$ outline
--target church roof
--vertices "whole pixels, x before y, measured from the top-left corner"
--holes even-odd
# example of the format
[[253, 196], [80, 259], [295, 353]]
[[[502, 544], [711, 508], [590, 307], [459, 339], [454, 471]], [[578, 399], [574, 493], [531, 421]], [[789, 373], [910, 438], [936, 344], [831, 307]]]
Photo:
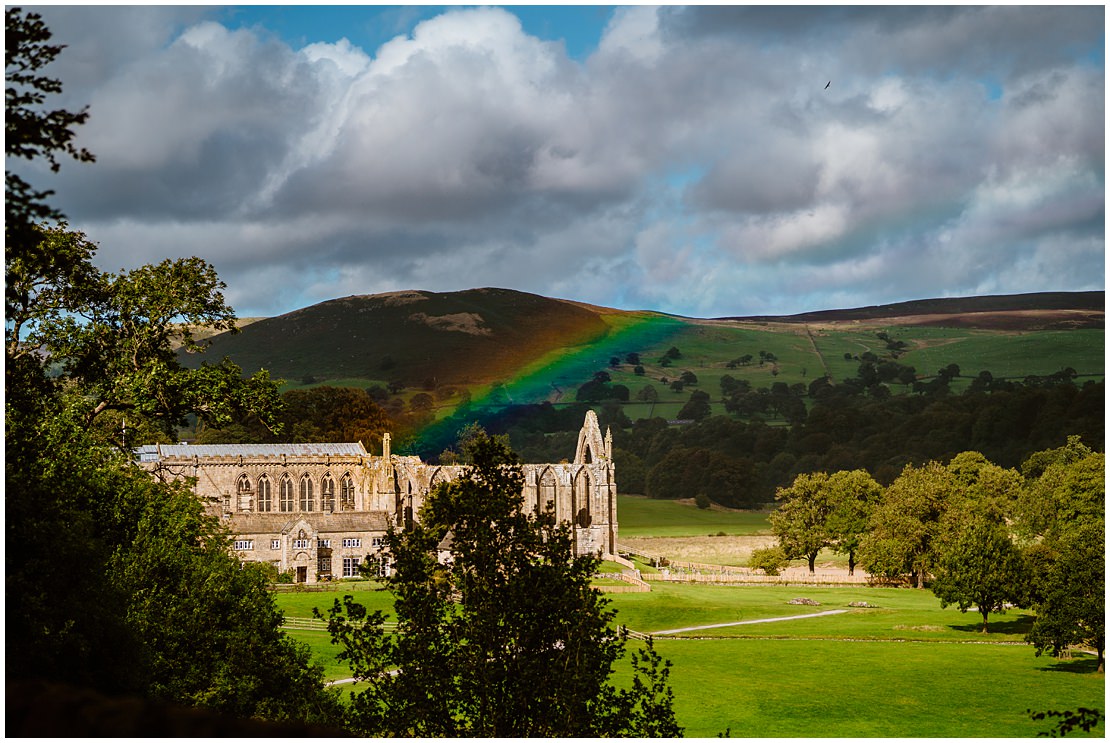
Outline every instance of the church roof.
[[368, 453], [360, 441], [356, 443], [307, 443], [285, 444], [206, 444], [202, 445], [180, 444], [157, 444], [140, 446], [135, 450], [140, 462], [152, 462], [166, 459], [228, 457], [277, 457], [283, 455], [294, 457], [309, 456], [366, 456]]

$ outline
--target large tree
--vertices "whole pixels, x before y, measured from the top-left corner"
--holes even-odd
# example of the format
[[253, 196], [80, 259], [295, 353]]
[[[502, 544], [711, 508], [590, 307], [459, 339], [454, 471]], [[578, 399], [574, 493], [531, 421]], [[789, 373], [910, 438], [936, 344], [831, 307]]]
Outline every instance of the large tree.
[[956, 489], [955, 476], [943, 465], [937, 462], [930, 462], [920, 467], [907, 465], [900, 476], [884, 491], [882, 499], [872, 513], [869, 523], [869, 531], [860, 544], [860, 562], [869, 574], [898, 579], [908, 574], [918, 588], [922, 588], [936, 561], [935, 541], [940, 529], [940, 523], [948, 498]]
[[849, 575], [853, 575], [860, 543], [867, 531], [869, 517], [882, 495], [882, 488], [866, 470], [837, 471], [830, 476], [827, 484], [831, 506], [826, 522], [827, 533], [836, 551], [848, 556]]
[[391, 532], [386, 540], [393, 570], [386, 583], [395, 596], [397, 632], [385, 633], [381, 613], [369, 614], [348, 596], [329, 611], [329, 629], [355, 674], [368, 687], [351, 698], [350, 727], [362, 735], [519, 737], [674, 736], [682, 733], [673, 716], [667, 669], [649, 645], [634, 654], [635, 682], [631, 690], [618, 690], [609, 681], [614, 664], [624, 653], [625, 641], [612, 624], [614, 613], [590, 582], [598, 561], [591, 556], [574, 556], [567, 526], [554, 524], [553, 513], [525, 514], [522, 509], [523, 474], [514, 454], [498, 441], [480, 435], [467, 446], [473, 463], [458, 480], [438, 487], [429, 496], [419, 521], [403, 532]]
[[962, 613], [973, 607], [982, 616], [982, 633], [988, 632], [988, 618], [990, 614], [1004, 612], [1007, 605], [1019, 603], [1023, 597], [1025, 574], [1021, 552], [1014, 543], [1005, 525], [977, 508], [950, 510], [946, 517], [945, 534], [938, 540], [934, 579], [930, 589], [940, 599], [942, 607], [955, 604]]
[[775, 498], [780, 503], [770, 517], [771, 527], [788, 559], [803, 557], [807, 559], [810, 573], [815, 572], [815, 562], [820, 550], [832, 545], [834, 537], [829, 530], [828, 518], [833, 509], [833, 500], [829, 474], [822, 472], [798, 475], [790, 487], [777, 489]]
[[[201, 325], [228, 328], [235, 320], [221, 293], [223, 286], [207, 263], [191, 257], [117, 274], [103, 274], [91, 264], [96, 245], [63, 225], [35, 225], [34, 218], [59, 216], [41, 200], [47, 195], [7, 178], [5, 426], [6, 646], [6, 681], [49, 680], [186, 704], [204, 705], [240, 715], [321, 721], [333, 719], [338, 709], [305, 651], [279, 632], [281, 617], [260, 575], [242, 569], [230, 552], [227, 530], [185, 488], [156, 480], [136, 466], [119, 429], [102, 427], [103, 416], [121, 412], [168, 436], [187, 414], [219, 423], [247, 408], [266, 420], [276, 410], [277, 389], [264, 374], [245, 381], [230, 362], [187, 372], [176, 363], [176, 348], [200, 351], [190, 328]], [[59, 87], [37, 73], [61, 48], [44, 46], [50, 34], [35, 14], [7, 11], [8, 154], [54, 161], [53, 151], [72, 151], [69, 127], [85, 117], [31, 111]]]
[[1036, 621], [1026, 639], [1036, 647], [1038, 655], [1045, 650], [1056, 656], [1067, 653], [1071, 645], [1086, 645], [1096, 650], [1102, 671], [1105, 642], [1105, 456], [1082, 444], [1078, 437], [1070, 437], [1064, 446], [1033, 454], [1021, 467], [1028, 480], [1018, 510], [1018, 526], [1027, 537], [1037, 541], [1027, 550], [1032, 569], [1029, 591], [1030, 600], [1036, 612]]
[[1043, 563], [1035, 575], [1036, 619], [1026, 638], [1036, 649], [1037, 656], [1046, 651], [1055, 657], [1065, 654], [1075, 645], [1091, 647], [1097, 653], [1099, 673], [1104, 670], [1105, 634], [1105, 529], [1101, 522], [1093, 521], [1080, 525], [1051, 544], [1049, 559]]

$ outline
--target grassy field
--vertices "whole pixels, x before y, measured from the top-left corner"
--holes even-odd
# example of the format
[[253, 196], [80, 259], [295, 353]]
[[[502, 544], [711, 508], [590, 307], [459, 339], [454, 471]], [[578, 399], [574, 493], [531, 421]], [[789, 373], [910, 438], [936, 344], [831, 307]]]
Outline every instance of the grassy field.
[[641, 496], [618, 495], [619, 534], [621, 538], [642, 536], [667, 537], [708, 536], [722, 531], [729, 535], [745, 535], [764, 534], [770, 531], [767, 513], [708, 509], [699, 509], [691, 503], [651, 499]]
[[[729, 639], [693, 641], [660, 640], [654, 644], [661, 655], [673, 662], [670, 681], [675, 694], [674, 709], [687, 737], [713, 737], [727, 730], [735, 737], [1032, 737], [1050, 727], [1050, 723], [1031, 721], [1025, 710], [1073, 710], [1080, 706], [1104, 709], [1104, 676], [1093, 673], [1094, 660], [1059, 661], [1045, 656], [1037, 658], [1029, 647], [962, 644]], [[1104, 725], [1090, 735], [1102, 737]]]
[[[1094, 659], [1080, 654], [1070, 661], [1037, 656], [1021, 640], [1031, 621], [1027, 612], [1017, 611], [993, 617], [989, 635], [980, 634], [978, 615], [943, 608], [930, 592], [910, 589], [753, 586], [654, 585], [651, 593], [610, 595], [618, 622], [647, 633], [693, 626], [808, 614], [845, 608], [844, 614], [689, 632], [685, 634], [716, 639], [656, 639], [658, 653], [673, 663], [670, 677], [676, 714], [688, 737], [712, 737], [727, 730], [737, 737], [1032, 737], [1050, 725], [1032, 721], [1024, 710], [1104, 708], [1104, 675], [1094, 673]], [[325, 632], [291, 631], [290, 635], [308, 644], [330, 679], [347, 678], [350, 671], [334, 658], [336, 651]], [[310, 616], [313, 606], [325, 607], [343, 592], [277, 594], [278, 603], [290, 616]], [[348, 585], [359, 600], [375, 608], [389, 608], [389, 596], [367, 584]], [[629, 683], [630, 668], [622, 661], [613, 680], [622, 687]], [[818, 602], [821, 606], [793, 605], [787, 602], [801, 596]], [[876, 608], [851, 609], [849, 602], [866, 601]]]
[[[629, 365], [609, 370], [614, 382], [628, 386], [633, 396], [646, 384], [654, 385], [659, 395], [656, 415], [675, 417], [678, 407], [688, 399], [690, 388], [703, 390], [716, 400], [720, 395], [720, 378], [725, 375], [748, 380], [754, 388], [769, 387], [775, 382], [807, 384], [828, 372], [836, 382], [856, 375], [859, 362], [844, 355], [857, 356], [868, 351], [885, 356], [885, 345], [872, 330], [806, 330], [805, 326], [772, 325], [762, 329], [747, 327], [690, 325], [675, 332], [663, 345], [641, 351], [645, 374], [637, 377]], [[1069, 366], [1076, 370], [1082, 380], [1103, 378], [1105, 355], [1104, 331], [1097, 329], [1058, 331], [1010, 332], [924, 327], [887, 327], [890, 337], [905, 342], [907, 348], [897, 361], [915, 368], [919, 376], [931, 377], [941, 368], [953, 363], [959, 365], [963, 379], [954, 380], [953, 389], [961, 389], [982, 370], [989, 370], [995, 377], [1021, 379], [1028, 375], [1048, 375]], [[698, 378], [698, 385], [676, 393], [658, 380], [662, 377], [677, 379], [683, 371], [692, 371]], [[656, 362], [671, 345], [679, 348], [683, 357], [664, 368]], [[745, 355], [753, 355], [753, 363], [728, 370], [727, 362]], [[759, 351], [775, 354], [777, 362], [759, 365]], [[891, 388], [896, 394], [905, 390], [903, 386], [892, 383]], [[625, 412], [637, 418], [630, 405]]]

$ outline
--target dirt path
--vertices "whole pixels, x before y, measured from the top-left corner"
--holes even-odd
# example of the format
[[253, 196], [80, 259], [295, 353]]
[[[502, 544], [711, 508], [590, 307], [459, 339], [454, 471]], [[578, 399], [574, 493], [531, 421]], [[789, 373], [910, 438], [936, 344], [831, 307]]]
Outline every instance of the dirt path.
[[668, 635], [692, 631], [761, 623], [777, 622], [834, 615], [846, 613], [848, 609], [838, 609], [808, 614], [750, 620], [699, 626], [694, 626], [675, 629], [651, 632], [650, 635]]

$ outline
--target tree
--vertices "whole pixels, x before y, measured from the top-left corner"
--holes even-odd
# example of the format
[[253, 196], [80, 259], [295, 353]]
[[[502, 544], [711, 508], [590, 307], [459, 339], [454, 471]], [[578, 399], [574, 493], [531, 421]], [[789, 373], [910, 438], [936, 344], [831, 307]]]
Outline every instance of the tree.
[[[16, 549], [6, 555], [6, 681], [37, 679], [80, 684], [109, 694], [128, 693], [274, 719], [326, 720], [339, 710], [305, 649], [280, 634], [280, 619], [260, 573], [241, 567], [228, 551], [228, 534], [185, 488], [157, 481], [135, 466], [126, 444], [100, 423], [125, 411], [135, 429], [169, 435], [187, 414], [220, 424], [242, 411], [271, 421], [278, 402], [276, 387], [264, 373], [245, 381], [231, 362], [185, 371], [177, 361], [176, 350], [201, 351], [192, 333], [198, 324], [227, 330], [235, 321], [214, 271], [197, 258], [165, 262], [114, 275], [102, 273], [91, 264], [96, 245], [64, 225], [44, 226], [34, 220], [61, 217], [42, 201], [49, 192], [36, 192], [10, 171], [7, 176], [5, 399], [5, 537]], [[90, 161], [91, 156], [70, 146], [71, 128], [86, 115], [36, 110], [61, 84], [34, 74], [62, 49], [44, 45], [51, 35], [36, 15], [9, 8], [6, 15], [7, 145], [9, 157], [46, 158], [56, 170], [56, 150]]]
[[828, 518], [833, 506], [831, 498], [830, 479], [826, 473], [799, 474], [789, 488], [778, 488], [774, 497], [780, 504], [770, 517], [771, 528], [788, 559], [807, 557], [810, 573], [815, 572], [815, 561], [820, 550], [831, 545], [833, 540], [828, 529]]
[[[379, 446], [384, 432], [392, 430], [394, 423], [368, 392], [354, 388], [324, 386], [314, 388], [289, 390], [282, 395], [283, 407], [280, 419], [284, 432], [278, 439], [291, 443], [312, 442], [362, 442], [367, 446]], [[430, 399], [429, 393], [419, 393], [414, 398], [424, 395]]]
[[988, 633], [988, 614], [1004, 612], [1007, 605], [1021, 600], [1025, 577], [1021, 555], [1003, 524], [976, 510], [952, 509], [947, 516], [947, 529], [950, 533], [938, 541], [935, 575], [931, 588], [941, 602], [942, 608], [955, 604], [962, 613], [974, 607], [982, 617], [982, 633]]
[[710, 403], [708, 394], [699, 390], [695, 390], [688, 401], [680, 410], [677, 417], [681, 419], [700, 420], [708, 417], [711, 413]]
[[1033, 573], [1030, 583], [1030, 601], [1036, 611], [1036, 621], [1026, 639], [1036, 647], [1038, 655], [1046, 650], [1055, 656], [1065, 654], [1072, 644], [1085, 644], [1097, 650], [1100, 672], [1104, 666], [1105, 632], [1105, 472], [1104, 454], [1094, 452], [1073, 435], [1063, 447], [1035, 453], [1021, 467], [1028, 479], [1018, 507], [1018, 524], [1025, 536], [1040, 540], [1025, 552]]
[[871, 574], [893, 579], [909, 574], [918, 588], [924, 588], [926, 578], [934, 566], [936, 557], [934, 545], [947, 498], [956, 488], [955, 478], [944, 466], [936, 462], [930, 462], [920, 468], [908, 464], [899, 476], [884, 492], [869, 521], [869, 531], [860, 543], [860, 563]]
[[153, 489], [158, 496], [122, 500], [119, 507], [135, 509], [126, 524], [135, 531], [130, 543], [117, 552], [108, 578], [127, 594], [127, 617], [135, 633], [141, 638], [148, 696], [155, 699], [216, 709], [231, 715], [334, 725], [341, 719], [338, 693], [325, 689], [322, 668], [312, 663], [309, 648], [290, 639], [281, 629], [282, 619], [262, 571], [252, 564], [242, 564], [230, 551], [230, 537], [216, 518], [205, 513], [203, 506], [184, 484], [151, 483], [135, 482], [134, 496]]
[[[48, 95], [60, 93], [63, 88], [59, 80], [42, 75], [39, 71], [51, 63], [65, 47], [49, 44], [52, 34], [37, 13], [25, 13], [21, 8], [11, 7], [6, 10], [5, 56], [6, 64], [5, 150], [7, 157], [30, 160], [45, 159], [54, 173], [61, 169], [56, 155], [63, 153], [82, 163], [96, 160], [88, 151], [73, 144], [74, 127], [87, 121], [88, 111], [71, 112], [63, 109], [42, 110]], [[44, 201], [53, 191], [37, 191], [9, 167], [6, 171], [6, 252], [17, 255], [23, 263], [33, 266], [32, 272], [38, 275], [46, 274], [60, 263], [35, 237], [35, 226], [46, 220], [60, 220], [63, 216]], [[13, 285], [9, 276], [7, 284], [9, 306]]]
[[1062, 447], [1035, 453], [1022, 464], [1022, 471], [1027, 480], [1016, 507], [1019, 527], [1026, 536], [1053, 540], [1081, 523], [1104, 521], [1105, 501], [1105, 473], [1104, 454], [1095, 452], [1083, 444], [1077, 436], [1069, 436], [1066, 444]]
[[[613, 664], [624, 654], [625, 640], [611, 624], [614, 614], [601, 594], [589, 584], [598, 562], [591, 556], [573, 556], [571, 535], [566, 524], [554, 524], [553, 513], [525, 514], [522, 509], [523, 474], [516, 458], [502, 443], [479, 436], [472, 447], [474, 464], [455, 481], [438, 486], [428, 497], [419, 522], [404, 532], [391, 531], [386, 539], [395, 570], [386, 582], [395, 599], [397, 633], [385, 634], [380, 613], [369, 614], [348, 595], [328, 611], [329, 630], [355, 675], [369, 686], [352, 697], [350, 719], [352, 731], [361, 735], [532, 737], [679, 735], [666, 680], [670, 670], [649, 645], [633, 657], [635, 679], [631, 690], [618, 690], [609, 682]], [[436, 560], [437, 549], [450, 552], [443, 565]]]
[[1037, 600], [1035, 604], [1036, 619], [1025, 640], [1036, 648], [1037, 656], [1046, 651], [1055, 656], [1064, 655], [1072, 645], [1087, 645], [1097, 651], [1098, 672], [1104, 671], [1105, 633], [1105, 530], [1103, 524], [1088, 522], [1064, 535], [1052, 546], [1052, 558], [1045, 569], [1035, 576]]
[[828, 485], [831, 508], [826, 521], [827, 531], [836, 551], [848, 555], [849, 575], [853, 575], [860, 543], [867, 530], [870, 514], [881, 497], [882, 488], [865, 469], [849, 471], [837, 471], [830, 476]]
[[783, 549], [777, 545], [772, 547], [762, 548], [753, 550], [748, 562], [748, 567], [755, 570], [762, 570], [767, 576], [776, 576], [780, 574], [781, 570], [788, 566], [789, 562]]

